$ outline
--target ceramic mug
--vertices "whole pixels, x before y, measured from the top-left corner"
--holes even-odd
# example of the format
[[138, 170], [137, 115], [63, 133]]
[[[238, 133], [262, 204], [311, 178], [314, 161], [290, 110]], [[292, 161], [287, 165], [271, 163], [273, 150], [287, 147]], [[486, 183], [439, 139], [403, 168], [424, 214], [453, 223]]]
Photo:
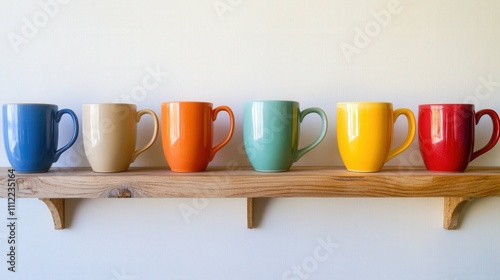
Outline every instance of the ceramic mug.
[[[404, 108], [393, 110], [393, 104], [384, 102], [347, 102], [337, 104], [337, 132], [338, 148], [344, 164], [349, 171], [362, 172], [377, 172], [381, 170], [385, 163], [408, 148], [412, 142], [414, 138], [416, 130], [415, 118], [411, 110]], [[406, 138], [400, 146], [391, 150], [395, 120], [401, 115], [407, 116], [408, 124], [408, 129]]]
[[[418, 132], [420, 152], [428, 170], [433, 171], [458, 172], [463, 172], [471, 161], [490, 150], [495, 146], [499, 139], [500, 135], [500, 122], [499, 117], [496, 112], [490, 109], [486, 109], [475, 112], [475, 106], [472, 104], [425, 104], [419, 106], [418, 125]], [[493, 126], [492, 134], [488, 143], [480, 149], [474, 152], [475, 127], [483, 115], [489, 116], [492, 120]]]
[[[132, 104], [114, 103], [102, 103], [98, 104], [83, 104], [83, 133], [85, 153], [92, 169], [95, 172], [119, 172], [126, 171], [137, 156], [152, 146], [157, 138], [158, 134], [159, 124], [157, 116], [152, 110], [146, 109], [137, 111], [136, 105]], [[136, 150], [137, 124], [145, 113], [152, 116], [154, 122], [153, 129], [153, 134], [149, 142], [139, 149]]]
[[[184, 102], [168, 102], [162, 103], [161, 110], [162, 132], [162, 144], [165, 157], [172, 171], [177, 172], [195, 172], [204, 171], [213, 159], [216, 153], [230, 141], [234, 131], [234, 116], [232, 110], [226, 106], [220, 106], [213, 109], [213, 104], [208, 102], [196, 102], [186, 101]], [[214, 147], [213, 145], [214, 123], [220, 111], [224, 111], [228, 113], [230, 122], [230, 128], [227, 137], [220, 143]]]
[[[246, 102], [244, 106], [243, 133], [245, 150], [249, 160], [255, 170], [263, 172], [277, 172], [289, 170], [293, 163], [297, 161], [304, 155], [318, 145], [324, 138], [326, 134], [328, 124], [327, 117], [323, 110], [316, 108], [309, 108], [302, 111], [299, 108], [299, 103], [294, 101], [266, 100], [268, 101], [258, 101]], [[305, 116], [312, 113], [318, 114], [322, 120], [322, 129], [315, 141], [302, 149], [298, 149], [300, 136], [300, 125]]]
[[[51, 104], [3, 104], [3, 130], [5, 147], [8, 159], [14, 169], [20, 172], [47, 172], [55, 161], [56, 163], [61, 154], [71, 147], [75, 142], [78, 136], [79, 129], [78, 120], [74, 112], [69, 109], [58, 110], [58, 106]], [[58, 127], [61, 119], [64, 114], [68, 114], [72, 119], [73, 123], [73, 133], [69, 142], [61, 148], [57, 149], [58, 145], [59, 131]]]

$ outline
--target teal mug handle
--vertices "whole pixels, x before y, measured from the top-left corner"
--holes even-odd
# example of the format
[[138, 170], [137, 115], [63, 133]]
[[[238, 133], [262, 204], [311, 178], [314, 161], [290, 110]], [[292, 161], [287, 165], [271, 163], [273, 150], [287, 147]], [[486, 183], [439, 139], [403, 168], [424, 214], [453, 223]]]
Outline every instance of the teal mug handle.
[[55, 118], [56, 123], [59, 123], [63, 115], [66, 114], [70, 115], [73, 121], [73, 134], [71, 139], [67, 144], [56, 151], [54, 158], [54, 162], [57, 162], [61, 154], [71, 147], [76, 141], [79, 133], [79, 126], [78, 119], [76, 115], [72, 110], [68, 109], [62, 109], [57, 112]]
[[319, 136], [317, 138], [314, 142], [307, 146], [299, 150], [298, 150], [296, 158], [294, 162], [298, 161], [301, 157], [318, 145], [324, 138], [326, 136], [328, 124], [328, 120], [326, 115], [324, 111], [322, 109], [315, 107], [311, 108], [309, 108], [304, 110], [300, 112], [300, 120], [301, 124], [302, 122], [305, 117], [306, 116], [311, 113], [315, 113], [319, 115], [321, 117], [322, 121], [322, 129]]

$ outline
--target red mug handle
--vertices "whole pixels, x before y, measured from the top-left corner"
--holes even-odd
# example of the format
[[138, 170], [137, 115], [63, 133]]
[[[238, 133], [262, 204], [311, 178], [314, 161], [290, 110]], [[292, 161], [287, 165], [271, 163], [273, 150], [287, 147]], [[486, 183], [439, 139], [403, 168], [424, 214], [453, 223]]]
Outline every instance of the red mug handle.
[[482, 148], [474, 152], [473, 153], [470, 160], [471, 161], [490, 150], [496, 145], [500, 137], [500, 120], [498, 114], [493, 110], [489, 109], [486, 109], [476, 112], [475, 117], [475, 124], [477, 125], [479, 122], [482, 116], [487, 115], [492, 119], [493, 127], [492, 135], [488, 143]]

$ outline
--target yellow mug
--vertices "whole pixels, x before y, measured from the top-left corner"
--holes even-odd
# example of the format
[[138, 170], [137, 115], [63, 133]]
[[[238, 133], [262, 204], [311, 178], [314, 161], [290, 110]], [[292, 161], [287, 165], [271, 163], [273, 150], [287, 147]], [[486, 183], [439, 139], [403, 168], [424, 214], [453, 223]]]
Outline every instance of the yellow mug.
[[[408, 148], [413, 141], [416, 131], [416, 124], [414, 115], [410, 109], [404, 108], [393, 110], [392, 103], [380, 102], [346, 102], [337, 104], [337, 138], [339, 151], [344, 164], [349, 171], [360, 172], [375, 172], [380, 171], [385, 163]], [[401, 146], [391, 150], [391, 146], [393, 137], [394, 124], [396, 120], [401, 115], [407, 116], [408, 124], [408, 130], [406, 138]]]

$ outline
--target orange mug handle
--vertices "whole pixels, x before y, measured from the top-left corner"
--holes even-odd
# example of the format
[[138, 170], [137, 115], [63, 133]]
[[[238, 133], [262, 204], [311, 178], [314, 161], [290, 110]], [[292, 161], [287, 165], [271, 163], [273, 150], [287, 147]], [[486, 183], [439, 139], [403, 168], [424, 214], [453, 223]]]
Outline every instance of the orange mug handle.
[[229, 107], [225, 106], [220, 106], [215, 108], [212, 112], [212, 121], [215, 121], [219, 112], [224, 111], [228, 113], [230, 120], [230, 128], [228, 136], [219, 144], [211, 149], [210, 156], [210, 161], [212, 161], [216, 153], [224, 146], [229, 142], [232, 137], [234, 130], [234, 116], [233, 112]]

